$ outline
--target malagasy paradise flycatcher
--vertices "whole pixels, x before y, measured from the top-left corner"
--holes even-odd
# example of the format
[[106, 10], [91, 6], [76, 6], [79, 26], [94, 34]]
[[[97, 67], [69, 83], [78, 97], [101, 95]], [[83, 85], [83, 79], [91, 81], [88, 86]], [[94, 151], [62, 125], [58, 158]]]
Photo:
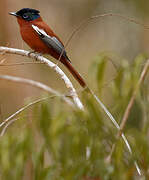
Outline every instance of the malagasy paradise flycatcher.
[[33, 9], [29, 8], [24, 8], [16, 12], [10, 12], [9, 14], [14, 16], [17, 17], [17, 20], [20, 27], [20, 32], [23, 40], [36, 52], [44, 54], [49, 54], [53, 57], [58, 60], [59, 60], [60, 57], [60, 62], [65, 65], [70, 72], [83, 88], [85, 88], [86, 84], [84, 80], [81, 76], [74, 68], [71, 63], [71, 62], [68, 57], [64, 48], [64, 46], [61, 40], [42, 19], [40, 15], [38, 10]]

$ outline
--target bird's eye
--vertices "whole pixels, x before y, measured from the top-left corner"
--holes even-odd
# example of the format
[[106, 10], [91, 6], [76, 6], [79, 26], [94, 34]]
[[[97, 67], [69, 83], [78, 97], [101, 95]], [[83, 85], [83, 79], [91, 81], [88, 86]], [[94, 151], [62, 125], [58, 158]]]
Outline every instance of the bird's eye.
[[23, 14], [23, 18], [26, 19], [29, 17], [27, 14]]

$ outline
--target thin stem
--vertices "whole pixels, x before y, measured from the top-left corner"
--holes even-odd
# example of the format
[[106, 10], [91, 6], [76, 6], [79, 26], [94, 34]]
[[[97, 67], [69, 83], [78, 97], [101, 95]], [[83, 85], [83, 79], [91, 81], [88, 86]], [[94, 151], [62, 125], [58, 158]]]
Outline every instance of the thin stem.
[[149, 67], [149, 59], [148, 59], [145, 65], [141, 74], [137, 85], [135, 90], [134, 91], [132, 96], [130, 100], [123, 116], [120, 126], [120, 128], [118, 136], [122, 136], [121, 135], [123, 131], [129, 116], [131, 110], [135, 100], [137, 94], [139, 89], [145, 78], [147, 74]]
[[19, 119], [20, 118], [14, 118], [16, 119], [12, 119], [9, 121], [7, 123], [2, 130], [0, 134], [0, 137], [2, 137], [6, 131], [6, 130], [11, 124]]
[[49, 98], [58, 97], [56, 95], [52, 95], [52, 96], [47, 97], [36, 100], [32, 102], [21, 108], [6, 119], [0, 124], [0, 127], [4, 126], [4, 129], [3, 127], [1, 134], [0, 132], [0, 136], [3, 136], [5, 132], [9, 125], [13, 123], [15, 121], [19, 119], [14, 117], [16, 117], [21, 113], [30, 107], [36, 104], [46, 100]]
[[103, 14], [99, 14], [88, 18], [84, 20], [79, 24], [81, 25], [78, 25], [70, 35], [67, 40], [65, 46], [66, 48], [73, 37], [77, 32], [81, 30], [82, 26], [83, 27], [92, 20], [99, 18], [107, 17], [110, 16], [114, 16], [119, 17], [126, 20], [127, 21], [132, 22], [138, 25], [140, 25], [144, 27], [144, 29], [149, 29], [149, 25], [146, 25], [141, 22], [130, 17], [127, 17], [117, 13], [107, 13]]
[[45, 98], [39, 99], [32, 102], [25, 106], [21, 108], [10, 116], [1, 123], [0, 126], [1, 127], [7, 123], [12, 119], [13, 119], [22, 112], [31, 106], [38, 103], [43, 101], [47, 99], [47, 97]]
[[[146, 63], [141, 74], [137, 85], [128, 104], [125, 111], [120, 125], [118, 134], [117, 135], [117, 141], [120, 137], [121, 135], [123, 138], [123, 131], [127, 122], [129, 116], [135, 100], [137, 94], [139, 89], [145, 78], [149, 69], [149, 58], [146, 62]], [[115, 144], [113, 144], [110, 154], [108, 158], [110, 160], [115, 150], [115, 146], [116, 148]]]

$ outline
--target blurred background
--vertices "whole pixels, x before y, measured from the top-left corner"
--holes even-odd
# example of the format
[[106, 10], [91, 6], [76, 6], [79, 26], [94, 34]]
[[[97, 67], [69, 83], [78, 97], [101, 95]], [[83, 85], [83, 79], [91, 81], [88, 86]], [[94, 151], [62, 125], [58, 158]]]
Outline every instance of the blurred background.
[[[149, 77], [146, 77], [139, 90], [129, 116], [124, 132], [134, 153], [130, 156], [121, 139], [117, 142], [116, 138], [117, 130], [101, 110], [97, 103], [84, 93], [82, 93], [79, 85], [63, 65], [59, 65], [72, 81], [85, 107], [85, 111], [81, 111], [68, 107], [66, 103], [64, 104], [59, 97], [49, 98], [45, 101], [31, 107], [1, 128], [0, 135], [0, 179], [7, 180], [19, 180], [42, 179], [49, 180], [72, 179], [83, 180], [120, 179], [124, 180], [129, 179], [140, 180], [140, 175], [138, 178], [134, 164], [135, 159], [144, 175], [143, 179], [149, 179], [149, 123], [148, 119], [149, 115]], [[110, 16], [101, 18], [94, 19], [85, 25], [75, 34], [66, 48], [67, 53], [72, 62], [73, 66], [80, 72], [89, 86], [108, 108], [119, 124], [132, 94], [136, 88], [137, 83], [145, 63], [148, 57], [149, 45], [149, 31], [141, 25], [116, 16]], [[143, 24], [149, 25], [149, 1], [145, 0], [79, 0], [16, 0], [0, 0], [0, 46], [4, 46], [23, 49], [31, 51], [21, 38], [18, 25], [15, 17], [9, 16], [9, 12], [17, 11], [23, 8], [32, 8], [40, 10], [42, 16], [45, 21], [55, 32], [65, 44], [69, 36], [80, 23], [86, 19], [95, 15], [107, 13], [117, 13], [126, 17], [130, 17]], [[47, 97], [45, 93], [39, 89], [26, 85], [0, 80], [0, 118], [1, 122], [19, 109], [26, 103], [33, 102], [33, 100], [44, 96]], [[43, 64], [4, 66], [0, 66], [0, 74], [12, 75], [27, 78], [41, 82], [49, 86], [62, 93], [68, 93], [68, 91], [63, 83], [55, 72]], [[15, 55], [5, 54], [0, 54], [0, 63], [4, 62], [6, 64], [25, 62], [33, 62], [30, 58]], [[115, 144], [115, 150], [110, 162], [109, 157], [113, 144]], [[58, 62], [49, 56], [45, 56], [55, 62]], [[13, 126], [11, 122], [18, 120]]]
[[[0, 46], [5, 46], [30, 50], [28, 46], [22, 41], [19, 31], [19, 27], [15, 18], [8, 15], [8, 12], [19, 10], [26, 7], [33, 8], [40, 10], [42, 16], [45, 21], [55, 32], [65, 44], [69, 36], [76, 27], [84, 20], [94, 15], [106, 13], [118, 13], [135, 19], [143, 23], [148, 24], [149, 18], [149, 10], [148, 12], [149, 2], [145, 0], [140, 1], [136, 0], [112, 0], [108, 1], [102, 0], [43, 0], [45, 1], [37, 0], [28, 0], [24, 1], [20, 0], [1, 0], [0, 13]], [[148, 54], [148, 44], [149, 40], [148, 31], [141, 26], [118, 17], [103, 17], [105, 18], [95, 19], [83, 27], [72, 39], [66, 49], [69, 56], [74, 66], [82, 75], [88, 83], [90, 87], [94, 87], [94, 80], [92, 77], [92, 70], [89, 70], [96, 57], [99, 54], [103, 52], [113, 53], [122, 58], [126, 59], [131, 63], [135, 57], [141, 53]], [[2, 119], [3, 119], [23, 105], [26, 98], [31, 97], [36, 97], [42, 94], [40, 90], [26, 85], [22, 85], [0, 80], [0, 111]], [[10, 66], [0, 67], [0, 74], [4, 74], [24, 77], [42, 82], [59, 91], [64, 93], [67, 92], [62, 81], [60, 81], [57, 75], [50, 69], [43, 65], [24, 65], [22, 66]], [[32, 61], [31, 59], [24, 57], [12, 55], [0, 55], [0, 60], [5, 59], [5, 63], [26, 62]], [[79, 91], [80, 87], [72, 77], [64, 67], [61, 64], [60, 66], [72, 80], [75, 86]], [[111, 78], [111, 74], [113, 74], [113, 68], [109, 68], [107, 80]], [[119, 63], [115, 58], [115, 64]], [[48, 58], [52, 59], [49, 55]]]

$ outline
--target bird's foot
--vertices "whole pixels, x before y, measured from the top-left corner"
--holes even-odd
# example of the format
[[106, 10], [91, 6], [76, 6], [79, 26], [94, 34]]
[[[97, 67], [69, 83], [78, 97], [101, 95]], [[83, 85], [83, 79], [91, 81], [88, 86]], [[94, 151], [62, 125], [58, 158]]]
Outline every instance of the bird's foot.
[[41, 56], [43, 54], [41, 53], [36, 52], [35, 55], [36, 53], [35, 58], [36, 62], [37, 61], [39, 56]]
[[41, 54], [43, 53], [39, 53], [35, 51], [30, 51], [28, 54], [29, 57], [33, 52], [35, 55], [35, 60], [37, 61], [39, 56], [43, 55]]
[[36, 53], [36, 51], [30, 51], [28, 54], [29, 57], [32, 53]]

